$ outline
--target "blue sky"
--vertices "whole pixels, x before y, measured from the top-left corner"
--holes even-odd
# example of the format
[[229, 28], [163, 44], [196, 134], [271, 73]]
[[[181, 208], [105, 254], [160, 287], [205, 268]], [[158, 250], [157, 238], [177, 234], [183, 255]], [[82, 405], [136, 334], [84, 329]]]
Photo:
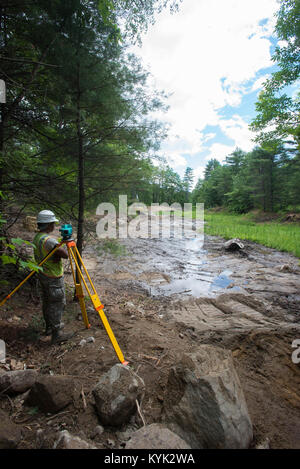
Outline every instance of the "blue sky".
[[248, 127], [255, 114], [255, 103], [264, 81], [275, 68], [271, 57], [278, 42], [274, 35], [275, 15], [280, 5], [277, 0], [183, 0], [178, 13], [172, 15], [166, 10], [158, 16], [155, 25], [151, 26], [142, 39], [142, 48], [136, 47], [134, 52], [141, 57], [145, 67], [153, 75], [148, 85], [171, 94], [168, 99], [169, 111], [155, 116], [169, 125], [169, 137], [163, 144], [160, 152], [167, 160], [170, 166], [182, 176], [187, 166], [193, 167], [196, 182], [202, 174], [209, 158], [216, 158], [221, 162], [237, 147], [249, 152], [254, 146], [253, 136]]

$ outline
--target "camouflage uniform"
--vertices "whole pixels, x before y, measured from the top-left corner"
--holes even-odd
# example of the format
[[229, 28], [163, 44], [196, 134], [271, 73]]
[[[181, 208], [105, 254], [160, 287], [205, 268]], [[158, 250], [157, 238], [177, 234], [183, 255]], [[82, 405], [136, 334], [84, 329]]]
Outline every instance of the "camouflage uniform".
[[39, 274], [39, 280], [41, 288], [42, 294], [42, 307], [43, 315], [46, 325], [46, 331], [56, 331], [60, 329], [62, 315], [64, 311], [66, 303], [65, 295], [64, 278], [63, 276], [58, 278], [51, 278], [47, 277], [42, 274]]
[[[42, 305], [43, 315], [46, 325], [46, 333], [57, 333], [61, 326], [61, 319], [66, 303], [62, 260], [60, 259], [57, 263], [51, 258], [43, 264], [43, 273], [39, 273], [38, 276], [42, 294]], [[57, 240], [45, 233], [39, 232], [35, 237], [33, 243], [35, 246], [34, 253], [36, 262], [40, 263], [43, 258], [58, 244]]]

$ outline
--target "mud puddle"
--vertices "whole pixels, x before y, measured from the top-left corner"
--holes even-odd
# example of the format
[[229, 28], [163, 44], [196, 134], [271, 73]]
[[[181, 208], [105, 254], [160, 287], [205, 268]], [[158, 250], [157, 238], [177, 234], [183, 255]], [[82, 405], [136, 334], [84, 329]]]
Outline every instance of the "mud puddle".
[[[122, 288], [127, 288], [142, 292], [149, 296], [156, 298], [167, 298], [171, 301], [193, 298], [214, 298], [224, 293], [250, 295], [263, 301], [274, 301], [278, 298], [278, 304], [292, 305], [292, 310], [298, 310], [300, 288], [300, 270], [298, 264], [298, 259], [288, 253], [284, 253], [249, 242], [245, 242], [245, 249], [240, 252], [231, 253], [225, 250], [224, 245], [225, 240], [218, 237], [204, 236], [194, 231], [192, 221], [185, 228], [185, 237], [178, 238], [178, 227], [176, 220], [170, 232], [170, 237], [149, 238], [143, 237], [147, 233], [141, 233], [141, 238], [117, 240], [126, 248], [126, 255], [116, 257], [108, 253], [98, 255], [96, 246], [89, 246], [84, 253], [88, 259], [93, 259], [93, 273], [99, 281], [104, 280]], [[164, 230], [164, 219], [161, 226]]]

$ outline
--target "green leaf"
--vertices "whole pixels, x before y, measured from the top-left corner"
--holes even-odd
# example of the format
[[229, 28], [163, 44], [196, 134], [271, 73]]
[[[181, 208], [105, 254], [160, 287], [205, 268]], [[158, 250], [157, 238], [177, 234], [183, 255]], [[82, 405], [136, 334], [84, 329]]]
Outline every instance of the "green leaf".
[[12, 238], [11, 241], [12, 243], [20, 246], [21, 245], [27, 242], [20, 238]]
[[36, 263], [29, 261], [20, 261], [19, 263], [21, 267], [25, 269], [27, 268], [36, 272], [44, 270], [43, 269], [43, 268], [38, 266]]
[[0, 256], [2, 261], [3, 265], [10, 264], [16, 264], [16, 258], [4, 254]]
[[13, 250], [17, 249], [15, 248], [17, 247], [12, 244], [5, 244], [6, 247], [11, 249]]

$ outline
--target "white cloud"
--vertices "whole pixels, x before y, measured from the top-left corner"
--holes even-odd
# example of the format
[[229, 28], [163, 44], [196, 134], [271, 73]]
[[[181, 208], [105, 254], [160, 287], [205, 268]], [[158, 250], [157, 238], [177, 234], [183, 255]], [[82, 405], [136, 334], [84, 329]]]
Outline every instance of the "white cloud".
[[249, 151], [253, 148], [254, 144], [251, 140], [255, 135], [249, 130], [248, 122], [247, 124], [239, 115], [235, 115], [230, 119], [226, 119], [228, 120], [223, 119], [219, 121], [219, 125], [225, 135], [231, 139], [235, 142], [235, 147], [238, 147], [245, 151]]
[[209, 154], [206, 158], [206, 161], [209, 161], [211, 159], [215, 159], [222, 163], [224, 162], [226, 157], [234, 151], [236, 147], [219, 143], [215, 143], [211, 145]]
[[263, 85], [270, 76], [271, 75], [267, 74], [259, 78], [254, 82], [252, 86], [251, 91], [254, 91], [259, 90], [263, 88]]
[[198, 166], [193, 170], [194, 178], [194, 187], [198, 181], [199, 178], [204, 178], [205, 166]]
[[164, 155], [166, 157], [167, 161], [168, 164], [173, 168], [178, 169], [176, 168], [181, 168], [187, 166], [187, 162], [185, 158], [181, 155], [178, 153], [169, 153]]
[[[194, 154], [201, 152], [208, 139], [203, 132], [207, 125], [220, 126], [225, 135], [233, 139], [236, 146], [240, 146], [247, 152], [252, 137], [247, 124], [237, 116], [227, 121], [218, 112], [227, 105], [236, 108], [236, 113], [244, 94], [249, 91], [248, 80], [254, 80], [258, 72], [273, 65], [270, 50], [271, 44], [269, 37], [273, 32], [276, 19], [273, 14], [278, 10], [278, 0], [183, 0], [179, 13], [171, 15], [165, 11], [159, 16], [156, 23], [144, 38], [142, 49], [135, 50], [136, 54], [141, 54], [155, 79], [155, 87], [172, 94], [168, 100], [170, 109], [163, 119], [169, 122], [172, 130], [169, 141], [163, 148], [164, 153], [168, 152], [175, 162], [183, 163], [179, 156], [187, 153]], [[211, 149], [220, 151], [225, 146], [214, 142], [211, 136]], [[253, 89], [260, 89], [262, 77], [253, 84]]]

